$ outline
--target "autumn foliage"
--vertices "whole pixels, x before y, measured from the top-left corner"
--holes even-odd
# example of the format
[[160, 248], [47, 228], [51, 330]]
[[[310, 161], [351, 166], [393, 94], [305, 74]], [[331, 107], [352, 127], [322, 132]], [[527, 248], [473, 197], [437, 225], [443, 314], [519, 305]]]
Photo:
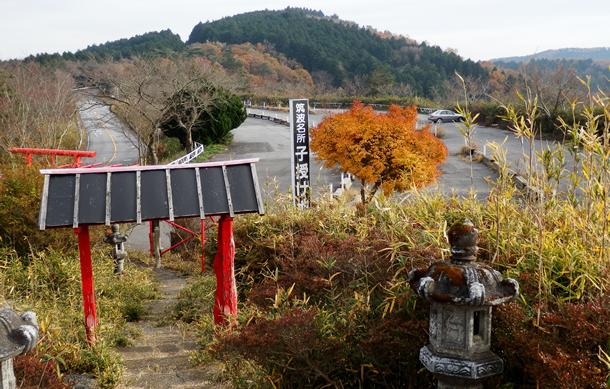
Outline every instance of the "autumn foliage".
[[236, 73], [240, 75], [249, 92], [263, 94], [271, 94], [280, 91], [288, 95], [302, 95], [307, 87], [313, 84], [312, 78], [308, 71], [304, 69], [302, 65], [295, 61], [289, 59], [283, 54], [278, 52], [272, 47], [268, 47], [260, 43], [256, 44], [246, 43], [235, 45], [229, 45], [218, 42], [207, 42], [205, 43], [195, 43], [189, 46], [189, 52], [193, 55], [200, 55], [216, 67], [220, 66], [230, 73]]
[[386, 196], [395, 191], [402, 192], [411, 188], [422, 188], [435, 182], [440, 173], [437, 167], [445, 161], [448, 152], [444, 144], [433, 135], [426, 127], [421, 130], [414, 130], [417, 119], [416, 107], [401, 108], [395, 105], [391, 105], [387, 113], [375, 113], [370, 106], [365, 107], [361, 102], [355, 101], [351, 109], [345, 113], [328, 116], [315, 128], [311, 129], [311, 148], [317, 154], [316, 158], [324, 161], [326, 167], [331, 168], [338, 164], [342, 170], [355, 176], [364, 184], [368, 183], [373, 185], [371, 196], [381, 189]]

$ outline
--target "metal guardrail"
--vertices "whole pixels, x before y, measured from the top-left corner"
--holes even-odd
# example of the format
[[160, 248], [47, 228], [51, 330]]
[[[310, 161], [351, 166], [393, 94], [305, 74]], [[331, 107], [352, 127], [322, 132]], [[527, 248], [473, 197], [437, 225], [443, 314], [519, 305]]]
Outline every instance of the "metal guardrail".
[[275, 117], [267, 116], [260, 114], [249, 113], [248, 116], [254, 118], [260, 118], [260, 119], [272, 121], [276, 123], [288, 126], [291, 124], [286, 120]]
[[168, 163], [167, 165], [172, 165], [187, 164], [189, 163], [204, 152], [204, 144], [201, 144], [197, 142], [194, 142], [195, 149], [191, 152], [175, 160]]

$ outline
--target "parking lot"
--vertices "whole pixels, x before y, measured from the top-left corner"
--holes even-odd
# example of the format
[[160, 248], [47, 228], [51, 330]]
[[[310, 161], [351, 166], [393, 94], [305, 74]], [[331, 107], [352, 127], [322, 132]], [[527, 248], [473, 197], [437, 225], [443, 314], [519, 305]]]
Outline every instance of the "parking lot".
[[[234, 141], [225, 152], [214, 156], [213, 160], [260, 158], [257, 170], [262, 189], [267, 191], [278, 189], [283, 193], [287, 193], [291, 185], [290, 168], [290, 127], [265, 120], [249, 117], [240, 127], [234, 130]], [[437, 125], [444, 130], [443, 140], [449, 151], [447, 161], [438, 168], [443, 173], [436, 184], [427, 189], [438, 190], [444, 193], [456, 193], [465, 196], [472, 186], [480, 200], [486, 198], [489, 193], [488, 179], [494, 179], [498, 176], [482, 163], [468, 163], [456, 156], [465, 141], [456, 123], [444, 123]], [[328, 190], [331, 183], [335, 189], [339, 185], [341, 174], [340, 169], [324, 169], [321, 163], [313, 161], [311, 166], [312, 180], [318, 190]], [[490, 128], [480, 127], [475, 132], [473, 140], [481, 146], [488, 140], [502, 142], [507, 135], [513, 135], [509, 132]], [[310, 127], [317, 125], [326, 114], [337, 112], [336, 110], [318, 110], [310, 115]], [[251, 113], [263, 114], [269, 116], [287, 118], [287, 113], [277, 113], [273, 111], [251, 110]], [[420, 122], [427, 123], [427, 116], [419, 114]]]

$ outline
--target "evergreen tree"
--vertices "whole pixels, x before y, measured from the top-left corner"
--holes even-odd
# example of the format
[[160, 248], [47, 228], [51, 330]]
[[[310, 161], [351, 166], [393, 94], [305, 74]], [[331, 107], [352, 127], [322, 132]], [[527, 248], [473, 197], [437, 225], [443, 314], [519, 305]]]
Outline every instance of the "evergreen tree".
[[[232, 139], [230, 131], [236, 128], [244, 122], [247, 117], [247, 112], [239, 96], [229, 92], [219, 87], [211, 86], [199, 92], [208, 96], [214, 95], [213, 101], [207, 109], [199, 113], [192, 128], [192, 140], [206, 145], [224, 143], [229, 143]], [[178, 138], [184, 147], [187, 145], [187, 133], [186, 129], [178, 124], [178, 120], [174, 117], [160, 125], [166, 136]], [[183, 106], [181, 116], [188, 117], [192, 115], [192, 109]]]

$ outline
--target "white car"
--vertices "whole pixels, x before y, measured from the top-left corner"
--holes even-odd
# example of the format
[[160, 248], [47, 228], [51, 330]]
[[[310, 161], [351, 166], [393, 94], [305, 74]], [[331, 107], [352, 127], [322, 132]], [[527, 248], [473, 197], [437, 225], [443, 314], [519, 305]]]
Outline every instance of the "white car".
[[438, 110], [428, 115], [428, 120], [437, 123], [457, 121], [462, 121], [465, 119], [462, 115], [450, 110]]

